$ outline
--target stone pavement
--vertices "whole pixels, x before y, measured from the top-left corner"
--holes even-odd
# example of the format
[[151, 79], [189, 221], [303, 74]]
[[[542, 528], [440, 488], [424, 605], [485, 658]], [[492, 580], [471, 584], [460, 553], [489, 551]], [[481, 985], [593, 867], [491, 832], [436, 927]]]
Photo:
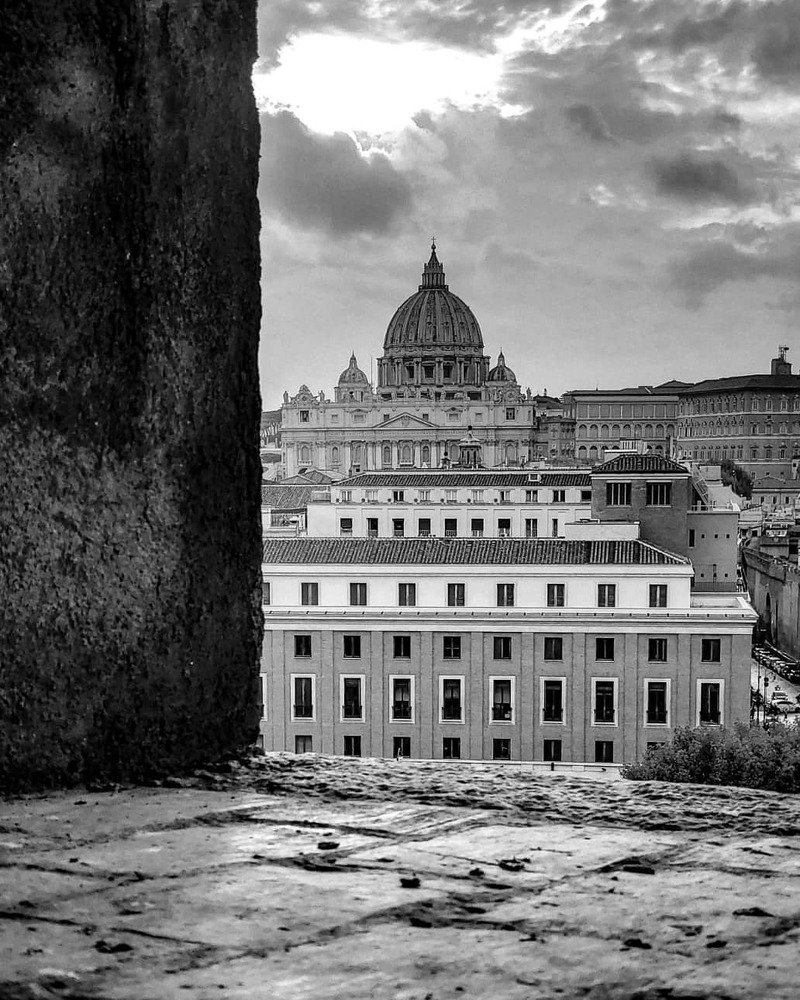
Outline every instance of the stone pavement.
[[800, 799], [766, 793], [532, 773], [499, 765], [435, 764], [272, 755], [249, 758], [154, 787], [61, 793], [0, 804], [0, 998], [206, 998], [459, 1000], [571, 997], [685, 1000], [692, 998], [797, 998], [800, 989]]

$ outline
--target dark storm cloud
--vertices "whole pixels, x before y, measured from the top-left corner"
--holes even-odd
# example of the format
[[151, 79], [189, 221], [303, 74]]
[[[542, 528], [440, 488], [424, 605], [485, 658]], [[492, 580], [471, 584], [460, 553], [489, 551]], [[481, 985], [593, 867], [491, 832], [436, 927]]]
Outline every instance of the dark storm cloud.
[[602, 114], [594, 105], [582, 103], [576, 103], [569, 106], [565, 112], [567, 119], [584, 135], [596, 142], [611, 142], [615, 141]]
[[[672, 25], [665, 25], [654, 31], [637, 33], [637, 43], [649, 47], [665, 47], [676, 53], [681, 53], [696, 47], [705, 47], [716, 44], [726, 38], [742, 24], [748, 12], [747, 4], [735, 0], [709, 16], [703, 17], [684, 16]], [[656, 8], [662, 5], [650, 5]]]
[[388, 231], [400, 214], [408, 210], [411, 203], [411, 190], [408, 182], [383, 154], [363, 155], [349, 136], [339, 133], [327, 136], [311, 132], [290, 112], [281, 112], [274, 115], [261, 114], [262, 137], [259, 194], [263, 205], [276, 211], [282, 216], [307, 228], [324, 230], [336, 236], [362, 232], [380, 233]]
[[800, 269], [800, 243], [796, 226], [791, 240], [786, 233], [770, 245], [758, 250], [746, 249], [728, 242], [713, 242], [694, 249], [684, 258], [673, 263], [669, 273], [670, 283], [679, 293], [688, 307], [699, 308], [710, 293], [726, 284], [768, 279], [794, 284]]
[[756, 43], [753, 53], [753, 61], [762, 77], [780, 82], [791, 83], [800, 80], [800, 10], [793, 10], [785, 23], [771, 26], [765, 30]]
[[740, 204], [755, 200], [755, 191], [751, 186], [742, 182], [737, 173], [721, 160], [713, 158], [701, 158], [695, 154], [686, 152], [674, 157], [657, 158], [650, 164], [650, 170], [659, 192], [689, 202], [724, 202]]

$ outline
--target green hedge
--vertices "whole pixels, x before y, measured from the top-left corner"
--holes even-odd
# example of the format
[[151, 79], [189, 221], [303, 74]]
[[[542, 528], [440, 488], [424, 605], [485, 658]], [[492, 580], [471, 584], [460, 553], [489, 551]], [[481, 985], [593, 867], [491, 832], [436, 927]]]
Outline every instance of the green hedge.
[[731, 729], [677, 729], [671, 742], [648, 750], [642, 760], [622, 767], [622, 776], [634, 780], [658, 780], [676, 782], [739, 786], [784, 792], [800, 792], [800, 728], [774, 723], [767, 730], [740, 724]]

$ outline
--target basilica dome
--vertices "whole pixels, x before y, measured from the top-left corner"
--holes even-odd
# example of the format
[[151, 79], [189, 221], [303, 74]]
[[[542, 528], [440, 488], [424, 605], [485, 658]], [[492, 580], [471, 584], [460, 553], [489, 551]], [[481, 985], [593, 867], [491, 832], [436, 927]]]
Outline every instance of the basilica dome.
[[452, 352], [482, 353], [483, 341], [479, 324], [469, 307], [457, 296], [448, 289], [442, 264], [437, 260], [435, 243], [432, 243], [430, 261], [425, 265], [419, 290], [403, 302], [396, 311], [388, 326], [384, 341], [384, 352], [401, 352], [438, 354]]
[[516, 376], [514, 372], [506, 366], [503, 352], [501, 351], [498, 356], [498, 364], [490, 370], [486, 380], [489, 382], [512, 383], [516, 383]]
[[365, 373], [358, 367], [356, 357], [353, 351], [351, 355], [348, 367], [341, 373], [338, 382], [338, 386], [368, 386], [369, 382]]

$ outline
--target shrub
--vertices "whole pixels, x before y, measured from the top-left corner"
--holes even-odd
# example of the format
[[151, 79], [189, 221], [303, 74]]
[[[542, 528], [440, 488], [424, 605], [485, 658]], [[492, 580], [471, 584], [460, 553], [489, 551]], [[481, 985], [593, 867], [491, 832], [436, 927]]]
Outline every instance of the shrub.
[[747, 499], [751, 498], [752, 494], [752, 479], [749, 473], [730, 459], [723, 459], [720, 464], [721, 470], [721, 479], [723, 484], [730, 485], [735, 493]]
[[677, 729], [671, 742], [648, 750], [640, 761], [622, 767], [622, 776], [634, 780], [658, 780], [675, 782], [738, 786], [783, 792], [800, 792], [800, 728], [774, 723], [767, 730], [739, 724], [732, 729]]

